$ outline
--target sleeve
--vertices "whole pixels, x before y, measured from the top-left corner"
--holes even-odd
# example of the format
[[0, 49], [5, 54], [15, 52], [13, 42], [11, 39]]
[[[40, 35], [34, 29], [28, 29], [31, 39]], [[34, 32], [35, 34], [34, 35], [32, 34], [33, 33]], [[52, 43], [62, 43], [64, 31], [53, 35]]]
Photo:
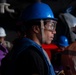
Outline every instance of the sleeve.
[[[46, 71], [48, 70], [45, 68], [45, 63], [42, 57], [40, 55], [38, 52], [37, 53], [35, 49], [34, 50], [31, 48], [25, 51], [24, 51], [20, 54], [20, 56], [18, 57], [18, 59], [17, 59], [17, 63], [16, 63], [17, 66], [16, 67], [17, 69], [19, 69], [17, 73], [20, 72], [19, 74], [21, 73], [21, 74], [23, 73], [24, 75], [28, 74], [28, 75], [32, 75], [32, 74], [46, 75]], [[46, 69], [46, 70], [45, 70]]]

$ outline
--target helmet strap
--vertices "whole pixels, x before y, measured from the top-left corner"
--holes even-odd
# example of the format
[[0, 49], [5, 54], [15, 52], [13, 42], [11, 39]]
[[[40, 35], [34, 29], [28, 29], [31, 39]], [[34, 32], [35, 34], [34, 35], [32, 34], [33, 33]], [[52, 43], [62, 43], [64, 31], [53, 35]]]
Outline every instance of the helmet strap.
[[44, 21], [43, 20], [39, 21], [41, 22], [41, 32], [42, 38], [42, 42], [43, 44], [45, 40], [44, 37]]

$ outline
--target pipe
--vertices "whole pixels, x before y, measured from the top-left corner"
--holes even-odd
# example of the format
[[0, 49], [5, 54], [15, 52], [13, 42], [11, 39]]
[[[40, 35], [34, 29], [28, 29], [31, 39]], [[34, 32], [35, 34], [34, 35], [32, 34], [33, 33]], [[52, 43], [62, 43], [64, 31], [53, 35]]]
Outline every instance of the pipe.
[[10, 4], [6, 3], [6, 0], [1, 0], [0, 7], [0, 13], [5, 13], [5, 9], [7, 12], [14, 13], [15, 12], [14, 9], [9, 9]]

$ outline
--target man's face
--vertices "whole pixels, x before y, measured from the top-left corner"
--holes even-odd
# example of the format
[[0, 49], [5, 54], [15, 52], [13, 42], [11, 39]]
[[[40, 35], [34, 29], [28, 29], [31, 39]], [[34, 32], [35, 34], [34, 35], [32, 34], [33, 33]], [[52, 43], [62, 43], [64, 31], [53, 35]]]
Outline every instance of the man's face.
[[3, 43], [5, 38], [6, 37], [0, 37], [0, 43]]
[[46, 21], [44, 28], [44, 43], [46, 44], [50, 44], [54, 37], [54, 34], [56, 34], [56, 29], [55, 31], [57, 22], [53, 20], [46, 20], [45, 23]]

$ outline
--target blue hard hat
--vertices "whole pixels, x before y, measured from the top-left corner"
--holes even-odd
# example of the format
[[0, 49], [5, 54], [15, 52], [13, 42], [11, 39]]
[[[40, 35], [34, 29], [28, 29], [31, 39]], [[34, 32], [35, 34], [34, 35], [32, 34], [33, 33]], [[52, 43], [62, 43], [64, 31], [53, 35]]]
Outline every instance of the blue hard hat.
[[56, 20], [58, 19], [54, 18], [54, 15], [52, 9], [46, 4], [41, 2], [37, 2], [35, 3], [34, 3], [31, 5], [27, 7], [26, 8], [22, 13], [21, 15], [21, 19], [25, 21], [27, 21], [35, 19], [51, 19]]
[[60, 36], [58, 42], [59, 46], [65, 47], [69, 46], [69, 44], [68, 40], [66, 36]]

